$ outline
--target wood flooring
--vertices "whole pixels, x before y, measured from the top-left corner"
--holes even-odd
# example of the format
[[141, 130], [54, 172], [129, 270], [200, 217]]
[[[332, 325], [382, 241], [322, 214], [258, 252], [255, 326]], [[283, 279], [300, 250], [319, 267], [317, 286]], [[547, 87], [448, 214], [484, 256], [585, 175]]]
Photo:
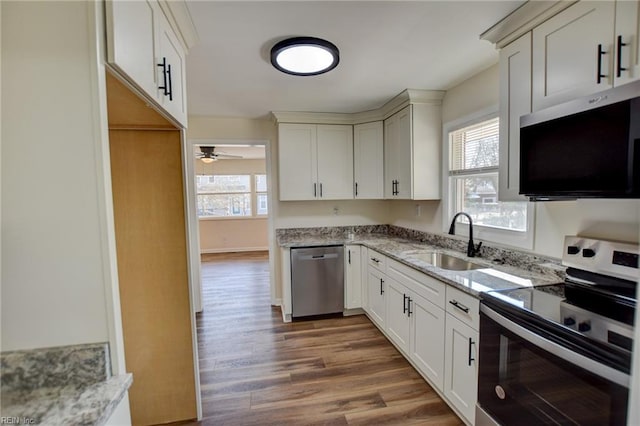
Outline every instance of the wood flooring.
[[266, 252], [202, 256], [203, 311], [197, 318], [201, 386], [203, 406], [203, 420], [189, 425], [462, 425], [461, 421], [370, 321], [365, 315], [283, 323], [279, 307], [270, 306], [268, 256]]

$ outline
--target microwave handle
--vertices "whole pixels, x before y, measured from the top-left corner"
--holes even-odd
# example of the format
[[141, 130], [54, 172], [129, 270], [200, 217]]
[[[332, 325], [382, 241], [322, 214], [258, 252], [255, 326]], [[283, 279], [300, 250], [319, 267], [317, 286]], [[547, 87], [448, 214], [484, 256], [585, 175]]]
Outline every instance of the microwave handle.
[[511, 332], [535, 346], [548, 352], [570, 363], [588, 371], [604, 379], [615, 383], [628, 389], [630, 384], [630, 377], [629, 375], [572, 351], [556, 343], [546, 339], [536, 334], [512, 321], [509, 320], [484, 304], [481, 304], [480, 311], [501, 327]]

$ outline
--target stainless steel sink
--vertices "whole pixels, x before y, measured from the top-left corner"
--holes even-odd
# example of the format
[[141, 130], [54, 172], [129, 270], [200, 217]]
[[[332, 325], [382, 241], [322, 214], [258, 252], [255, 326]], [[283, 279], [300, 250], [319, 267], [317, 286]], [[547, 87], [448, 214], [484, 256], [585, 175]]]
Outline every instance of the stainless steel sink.
[[409, 257], [417, 259], [431, 264], [439, 268], [447, 270], [459, 270], [457, 271], [485, 268], [484, 266], [470, 262], [469, 261], [442, 253], [434, 252], [423, 252], [421, 253], [410, 254]]

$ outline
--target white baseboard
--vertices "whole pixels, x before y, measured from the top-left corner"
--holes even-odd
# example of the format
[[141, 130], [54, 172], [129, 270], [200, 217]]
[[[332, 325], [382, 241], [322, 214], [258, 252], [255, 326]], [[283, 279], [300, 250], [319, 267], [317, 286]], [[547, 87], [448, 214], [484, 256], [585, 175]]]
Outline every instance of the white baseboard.
[[273, 306], [278, 306], [282, 308], [282, 299], [280, 298], [274, 298], [276, 299], [272, 299], [271, 304]]
[[206, 254], [225, 253], [242, 252], [263, 251], [267, 251], [270, 249], [267, 247], [244, 247], [240, 248], [226, 248], [204, 249], [200, 249], [200, 254]]

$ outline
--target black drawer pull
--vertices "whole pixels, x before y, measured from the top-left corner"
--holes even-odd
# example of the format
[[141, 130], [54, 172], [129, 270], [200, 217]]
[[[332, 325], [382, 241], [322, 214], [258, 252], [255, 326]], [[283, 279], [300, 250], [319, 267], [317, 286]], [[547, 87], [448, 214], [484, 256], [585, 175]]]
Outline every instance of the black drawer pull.
[[407, 313], [409, 318], [413, 312], [411, 309], [411, 302], [414, 300], [409, 297], [408, 298], [408, 311]]
[[469, 308], [463, 305], [457, 301], [455, 300], [450, 300], [449, 303], [458, 309], [466, 313], [469, 313]]
[[602, 49], [602, 44], [598, 44], [597, 57], [597, 84], [601, 84], [603, 78], [607, 77], [607, 75], [606, 74], [602, 74], [602, 56], [608, 53]]
[[619, 79], [621, 76], [622, 71], [627, 71], [627, 68], [623, 67], [622, 66], [622, 47], [626, 46], [629, 44], [623, 42], [622, 40], [622, 36], [618, 34], [617, 41], [617, 56], [616, 75]]
[[380, 295], [383, 295], [384, 291], [383, 287], [384, 281], [381, 277], [380, 282]]
[[381, 261], [380, 260], [376, 258], [371, 258], [371, 260], [377, 264]]
[[408, 298], [405, 293], [404, 295], [403, 293], [403, 313], [405, 313], [407, 312], [407, 308], [406, 303]]
[[471, 363], [476, 360], [475, 359], [472, 355], [472, 346], [476, 343], [474, 342], [473, 342], [472, 338], [469, 338], [469, 342], [468, 361], [468, 365], [471, 366]]

